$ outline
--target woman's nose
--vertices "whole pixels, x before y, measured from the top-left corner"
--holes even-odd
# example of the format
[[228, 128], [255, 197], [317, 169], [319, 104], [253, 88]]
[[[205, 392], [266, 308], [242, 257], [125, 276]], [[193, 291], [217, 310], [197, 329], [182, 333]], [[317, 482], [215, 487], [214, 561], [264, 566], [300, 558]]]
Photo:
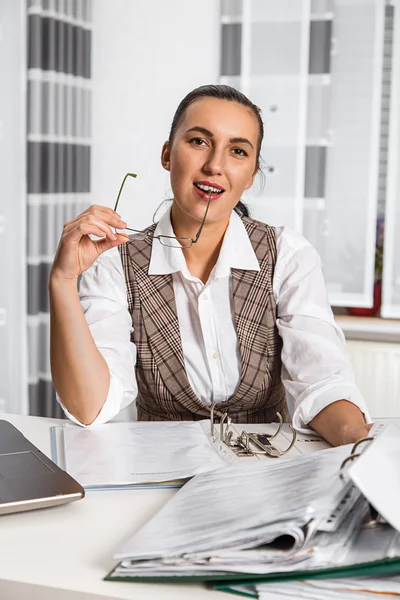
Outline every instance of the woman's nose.
[[224, 162], [223, 153], [216, 149], [212, 149], [208, 155], [204, 163], [203, 168], [204, 172], [209, 174], [216, 175], [221, 175], [224, 170]]

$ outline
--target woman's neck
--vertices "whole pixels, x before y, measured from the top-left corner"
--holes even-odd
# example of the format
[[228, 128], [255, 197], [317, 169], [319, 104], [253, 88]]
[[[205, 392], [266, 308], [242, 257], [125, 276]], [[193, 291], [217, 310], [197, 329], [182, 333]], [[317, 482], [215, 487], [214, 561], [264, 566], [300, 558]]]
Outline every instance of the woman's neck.
[[[197, 277], [206, 283], [212, 270], [217, 262], [225, 233], [229, 223], [230, 214], [226, 218], [214, 223], [205, 223], [198, 241], [189, 248], [182, 249], [189, 271], [192, 275]], [[194, 239], [200, 226], [200, 223], [192, 219], [173, 204], [171, 210], [171, 220], [175, 236], [180, 237], [190, 237]]]

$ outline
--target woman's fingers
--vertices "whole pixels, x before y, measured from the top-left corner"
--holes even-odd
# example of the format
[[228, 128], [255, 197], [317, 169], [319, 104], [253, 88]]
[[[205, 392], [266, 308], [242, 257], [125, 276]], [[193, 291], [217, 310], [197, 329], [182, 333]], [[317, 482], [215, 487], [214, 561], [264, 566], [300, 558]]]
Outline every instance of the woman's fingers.
[[99, 237], [107, 237], [113, 241], [116, 239], [116, 235], [108, 225], [99, 219], [92, 217], [79, 221], [65, 231], [62, 236], [63, 241], [77, 243], [85, 235], [95, 235]]
[[[107, 222], [93, 214], [82, 214], [82, 215], [64, 225], [63, 236], [64, 240], [78, 241], [82, 235], [94, 234], [101, 237], [106, 236], [111, 240], [116, 240], [116, 233], [111, 228], [111, 226], [123, 228], [127, 224], [114, 217], [107, 217]], [[100, 229], [101, 234], [98, 233]]]
[[371, 424], [367, 424], [349, 427], [343, 435], [343, 443], [346, 444], [354, 443], [365, 437], [368, 437], [369, 432], [373, 425], [372, 422]]
[[121, 245], [125, 243], [130, 240], [126, 236], [118, 235], [117, 235], [115, 240], [112, 241], [108, 238], [104, 238], [95, 242], [97, 249], [98, 253], [100, 254], [114, 247]]
[[[126, 223], [122, 221], [116, 212], [106, 207], [101, 207], [94, 205], [73, 219], [65, 223], [60, 242], [58, 246], [52, 269], [53, 274], [57, 272], [59, 276], [70, 279], [75, 278], [90, 267], [102, 252], [122, 244], [128, 240], [124, 237], [116, 234], [112, 228], [126, 228]], [[99, 240], [92, 240], [91, 235], [98, 236]]]
[[77, 223], [95, 218], [100, 220], [115, 228], [123, 226], [127, 224], [123, 221], [117, 213], [112, 210], [105, 207], [99, 207], [94, 205], [90, 207], [85, 211], [79, 215], [75, 218], [65, 223], [64, 228], [65, 233], [71, 230], [70, 229], [75, 227]]
[[81, 216], [87, 214], [94, 215], [115, 227], [118, 227], [121, 222], [124, 222], [119, 214], [113, 210], [107, 207], [96, 205], [91, 205], [87, 210], [83, 212]]
[[85, 214], [93, 212], [102, 212], [111, 216], [116, 216], [120, 219], [120, 215], [110, 208], [102, 205], [98, 205], [92, 204], [94, 205], [91, 205], [84, 211], [80, 214]]

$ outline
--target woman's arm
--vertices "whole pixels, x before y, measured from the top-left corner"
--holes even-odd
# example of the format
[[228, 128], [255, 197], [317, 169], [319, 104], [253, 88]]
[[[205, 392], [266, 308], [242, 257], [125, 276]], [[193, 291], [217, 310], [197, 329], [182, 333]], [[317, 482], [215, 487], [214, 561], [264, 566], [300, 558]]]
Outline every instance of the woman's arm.
[[344, 444], [353, 443], [364, 437], [367, 437], [372, 424], [367, 424], [363, 414], [357, 406], [346, 400], [339, 400], [322, 409], [310, 422], [309, 425], [330, 443], [334, 446]]
[[[103, 252], [126, 241], [122, 236], [116, 236], [110, 226], [123, 226], [118, 215], [109, 208], [93, 206], [76, 218], [65, 224], [63, 232], [52, 267], [49, 282], [50, 306], [50, 353], [52, 376], [55, 388], [66, 409], [79, 421], [84, 424], [90, 424], [97, 416], [106, 400], [110, 383], [110, 376], [107, 364], [97, 347], [91, 334], [80, 303], [77, 286], [78, 276], [88, 269]], [[92, 241], [90, 234], [102, 237], [97, 241]]]
[[313, 247], [300, 235], [285, 228], [277, 229], [277, 244], [278, 254], [275, 271], [274, 290], [277, 306], [277, 326], [283, 341], [282, 358], [282, 379], [288, 395], [294, 402], [293, 424], [300, 431], [309, 432], [312, 428], [333, 444], [350, 443], [354, 437], [361, 437], [369, 431], [366, 425], [370, 420], [365, 402], [355, 383], [353, 369], [345, 351], [345, 341], [343, 333], [335, 322], [328, 299], [319, 256]]
[[50, 303], [50, 347], [51, 369], [54, 386], [62, 402], [69, 412], [79, 421], [84, 424], [90, 424], [96, 417], [100, 411], [107, 397], [110, 381], [109, 369], [106, 362], [97, 348], [89, 329], [82, 310], [79, 299], [76, 280], [59, 278], [51, 274], [49, 283]]

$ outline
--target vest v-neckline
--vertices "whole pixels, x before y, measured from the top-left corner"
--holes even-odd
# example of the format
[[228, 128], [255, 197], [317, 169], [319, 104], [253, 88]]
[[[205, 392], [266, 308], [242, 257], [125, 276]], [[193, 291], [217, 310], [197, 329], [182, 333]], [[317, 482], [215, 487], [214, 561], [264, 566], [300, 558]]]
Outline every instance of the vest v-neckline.
[[[135, 269], [136, 279], [149, 343], [164, 384], [175, 399], [190, 411], [196, 413], [207, 408], [195, 394], [189, 381], [186, 370], [174, 292], [172, 274], [148, 276], [144, 269]], [[233, 305], [241, 359], [241, 373], [239, 385], [231, 398], [216, 405], [218, 410], [228, 410], [232, 407], [244, 404], [250, 391], [258, 391], [266, 377], [268, 364], [268, 354], [266, 350], [266, 339], [268, 333], [262, 323], [265, 312], [268, 308], [269, 294], [265, 287], [265, 271], [270, 262], [269, 253], [261, 246], [255, 243], [254, 247], [260, 264], [260, 271], [246, 271], [232, 268], [232, 281]], [[255, 349], [261, 349], [257, 356], [257, 368], [254, 368], [252, 354]], [[254, 227], [251, 221], [244, 223], [250, 237]], [[246, 282], [246, 293], [244, 298], [240, 287]], [[148, 242], [148, 253], [150, 258], [151, 246]], [[150, 323], [157, 323], [156, 327]]]

